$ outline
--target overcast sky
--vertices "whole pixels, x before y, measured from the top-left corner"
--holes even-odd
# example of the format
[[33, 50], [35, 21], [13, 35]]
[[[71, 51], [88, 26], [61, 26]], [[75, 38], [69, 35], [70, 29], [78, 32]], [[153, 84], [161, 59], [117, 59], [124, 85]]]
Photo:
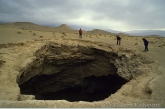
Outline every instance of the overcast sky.
[[78, 29], [79, 27], [83, 27], [83, 29], [87, 29], [91, 28], [96, 29], [110, 29], [122, 31], [141, 29], [165, 29], [165, 0], [0, 0], [0, 22], [30, 22], [43, 25], [55, 25], [57, 26], [61, 24], [65, 24], [73, 26]]

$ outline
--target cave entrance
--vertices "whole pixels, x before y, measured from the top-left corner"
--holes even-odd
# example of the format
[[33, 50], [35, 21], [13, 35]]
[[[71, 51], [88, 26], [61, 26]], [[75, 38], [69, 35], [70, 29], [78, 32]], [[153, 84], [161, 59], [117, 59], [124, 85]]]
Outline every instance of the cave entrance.
[[[40, 100], [66, 100], [71, 102], [78, 101], [88, 101], [88, 102], [104, 100], [104, 99], [109, 97], [110, 95], [115, 93], [117, 90], [121, 88], [121, 86], [127, 82], [126, 80], [117, 75], [110, 75], [98, 77], [94, 76], [87, 77], [81, 82], [83, 83], [76, 86], [72, 86], [68, 88], [65, 88], [61, 90], [55, 92], [37, 93], [40, 92], [37, 88], [39, 83], [37, 83], [41, 81], [45, 78], [50, 78], [45, 75], [40, 75], [42, 76], [36, 77], [38, 78], [36, 82], [32, 84], [31, 81], [34, 81], [32, 80], [37, 78], [35, 77], [21, 85], [20, 86], [22, 95], [23, 94], [35, 95], [35, 99]], [[40, 90], [42, 90], [41, 88]]]
[[107, 76], [97, 77], [93, 76], [85, 78], [83, 82], [83, 87], [81, 86], [73, 87], [65, 89], [52, 93], [45, 93], [40, 95], [43, 97], [39, 98], [35, 98], [37, 99], [46, 100], [61, 100], [63, 99], [71, 102], [76, 101], [86, 101], [90, 102], [103, 100], [108, 97], [112, 94], [114, 94], [117, 90], [121, 88], [122, 85], [126, 83], [126, 80], [118, 76], [113, 75], [109, 75]]
[[[81, 56], [79, 51], [72, 47], [71, 48], [67, 47], [62, 48], [62, 47], [58, 48], [50, 46], [48, 46], [46, 55], [40, 54], [45, 52], [42, 51], [37, 57], [36, 61], [30, 66], [28, 70], [21, 75], [19, 86], [22, 94], [31, 95], [35, 95], [35, 99], [40, 100], [67, 100], [71, 102], [78, 101], [86, 101], [90, 102], [103, 100], [113, 94], [119, 89], [128, 81], [121, 77], [117, 73], [117, 69], [114, 64], [108, 60], [115, 60], [115, 54], [92, 48], [81, 48]], [[72, 55], [69, 58], [67, 51]], [[36, 64], [40, 62], [40, 66]], [[37, 71], [38, 75], [34, 75]], [[66, 53], [68, 58], [66, 58], [65, 54]], [[40, 59], [43, 59], [42, 64]], [[56, 48], [57, 52], [54, 50]], [[71, 51], [74, 53], [70, 53]], [[82, 68], [82, 73], [81, 71]]]

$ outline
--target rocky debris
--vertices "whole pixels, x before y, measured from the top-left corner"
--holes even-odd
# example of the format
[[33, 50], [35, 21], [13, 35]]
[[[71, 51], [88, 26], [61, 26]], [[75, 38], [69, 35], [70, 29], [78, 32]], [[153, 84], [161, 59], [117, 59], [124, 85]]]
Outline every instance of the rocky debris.
[[23, 95], [21, 94], [19, 98], [20, 101], [31, 100], [35, 100], [35, 96], [33, 95]]

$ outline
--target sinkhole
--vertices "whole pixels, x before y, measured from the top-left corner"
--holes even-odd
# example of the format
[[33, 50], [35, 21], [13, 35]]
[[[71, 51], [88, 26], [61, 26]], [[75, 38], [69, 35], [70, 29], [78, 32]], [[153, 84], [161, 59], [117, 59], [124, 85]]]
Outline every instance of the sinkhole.
[[29, 95], [35, 95], [35, 100], [66, 100], [71, 102], [80, 101], [88, 101], [88, 102], [104, 100], [119, 90], [124, 84], [129, 81], [121, 77], [117, 73], [117, 69], [113, 63], [117, 57], [117, 54], [94, 48], [90, 48], [81, 46], [76, 47], [72, 47], [61, 45], [50, 44], [44, 46], [39, 50], [35, 54], [37, 58], [23, 70], [18, 83], [22, 94]]

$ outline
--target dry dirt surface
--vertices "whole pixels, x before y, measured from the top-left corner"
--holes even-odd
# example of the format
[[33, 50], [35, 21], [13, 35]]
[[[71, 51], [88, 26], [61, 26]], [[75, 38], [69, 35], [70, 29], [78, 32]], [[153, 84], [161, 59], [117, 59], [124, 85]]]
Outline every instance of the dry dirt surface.
[[[145, 37], [149, 42], [149, 52], [143, 52], [144, 48], [142, 40], [142, 37], [121, 35], [121, 45], [116, 45], [116, 38], [114, 34], [94, 33], [84, 33], [82, 39], [78, 39], [78, 34], [74, 31], [65, 32], [21, 29], [5, 26], [0, 26], [0, 107], [7, 108], [18, 108], [22, 107], [29, 108], [60, 108], [64, 107], [71, 108], [82, 108], [86, 107], [91, 108], [125, 107], [135, 107], [139, 108], [152, 107], [156, 108], [165, 107], [165, 53], [165, 37]], [[59, 91], [70, 88], [79, 87], [83, 91], [79, 94], [74, 92], [75, 96], [83, 95], [84, 98], [74, 98], [77, 100], [63, 99], [48, 98], [53, 92], [59, 92], [58, 95], [61, 96]], [[93, 96], [89, 94], [99, 90], [103, 91], [104, 88], [104, 93], [111, 92], [108, 96], [100, 100], [93, 100], [94, 98], [101, 97], [102, 92], [100, 92]], [[103, 77], [109, 77], [110, 78], [100, 78]], [[88, 97], [92, 97], [89, 100]], [[65, 92], [64, 94], [70, 92]], [[82, 94], [86, 93], [86, 95]]]

